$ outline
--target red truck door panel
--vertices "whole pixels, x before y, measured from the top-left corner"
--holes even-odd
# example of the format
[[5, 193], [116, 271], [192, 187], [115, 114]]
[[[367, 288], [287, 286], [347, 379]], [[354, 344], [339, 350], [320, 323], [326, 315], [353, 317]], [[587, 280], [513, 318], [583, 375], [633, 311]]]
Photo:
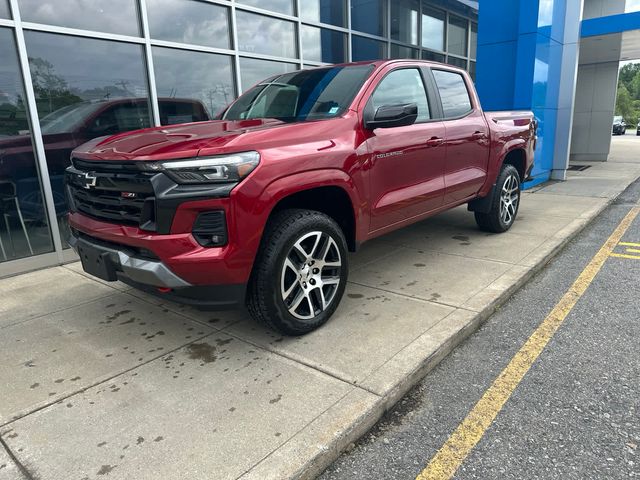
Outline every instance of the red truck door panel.
[[388, 73], [380, 82], [371, 96], [366, 107], [373, 115], [379, 106], [412, 103], [418, 104], [418, 118], [413, 125], [391, 128], [378, 128], [371, 132], [367, 141], [368, 152], [370, 160], [371, 232], [412, 217], [436, 209], [442, 205], [444, 194], [444, 180], [443, 176], [445, 159], [444, 137], [445, 131], [443, 123], [439, 120], [433, 121], [422, 74], [418, 68], [398, 68]]
[[446, 157], [444, 179], [446, 188], [444, 202], [448, 204], [465, 199], [477, 193], [484, 183], [487, 175], [490, 139], [489, 129], [485, 119], [463, 76], [457, 72], [433, 69], [434, 78], [442, 104], [446, 134]]

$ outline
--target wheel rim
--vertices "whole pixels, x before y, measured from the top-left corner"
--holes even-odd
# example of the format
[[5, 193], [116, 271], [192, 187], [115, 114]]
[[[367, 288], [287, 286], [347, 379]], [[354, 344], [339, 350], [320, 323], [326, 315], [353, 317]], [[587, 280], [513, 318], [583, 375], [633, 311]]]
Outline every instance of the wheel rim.
[[315, 231], [301, 236], [294, 244], [288, 253], [283, 263], [281, 275], [281, 296], [285, 306], [291, 315], [299, 319], [306, 320], [312, 319], [327, 309], [333, 302], [341, 282], [342, 262], [340, 251], [335, 241], [329, 234], [319, 231]]
[[510, 225], [515, 218], [519, 201], [519, 180], [514, 174], [510, 174], [506, 179], [503, 185], [500, 198], [500, 215], [502, 220], [505, 225]]

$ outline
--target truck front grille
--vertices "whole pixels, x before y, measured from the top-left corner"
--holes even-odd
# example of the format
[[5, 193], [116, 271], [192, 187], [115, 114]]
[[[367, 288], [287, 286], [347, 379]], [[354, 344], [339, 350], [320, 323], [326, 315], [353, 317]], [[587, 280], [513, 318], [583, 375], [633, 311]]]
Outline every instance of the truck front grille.
[[73, 167], [67, 170], [67, 189], [72, 209], [95, 219], [120, 224], [136, 226], [146, 230], [155, 230], [155, 203], [154, 190], [151, 181], [154, 174], [140, 171], [132, 162], [118, 162], [106, 161], [90, 162], [83, 160], [72, 159]]

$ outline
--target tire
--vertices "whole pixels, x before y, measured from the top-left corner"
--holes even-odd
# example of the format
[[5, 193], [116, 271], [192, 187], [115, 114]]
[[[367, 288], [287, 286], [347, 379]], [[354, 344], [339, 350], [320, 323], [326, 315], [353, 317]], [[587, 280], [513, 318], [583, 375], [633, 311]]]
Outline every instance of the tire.
[[516, 218], [520, 204], [521, 192], [520, 176], [516, 168], [509, 164], [504, 164], [499, 175], [495, 186], [490, 194], [492, 198], [490, 211], [487, 213], [475, 212], [475, 220], [480, 229], [484, 231], [496, 233], [503, 233], [510, 229]]
[[343, 232], [335, 221], [327, 215], [316, 211], [297, 209], [288, 209], [277, 213], [271, 218], [266, 228], [248, 288], [247, 308], [255, 320], [285, 335], [303, 335], [316, 329], [328, 321], [340, 302], [345, 290], [348, 274], [347, 246]]

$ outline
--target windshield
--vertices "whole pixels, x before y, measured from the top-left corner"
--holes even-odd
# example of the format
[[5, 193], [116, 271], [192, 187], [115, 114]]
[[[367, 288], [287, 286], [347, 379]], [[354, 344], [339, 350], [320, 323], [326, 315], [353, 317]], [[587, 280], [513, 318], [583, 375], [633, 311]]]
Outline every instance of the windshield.
[[374, 68], [369, 65], [321, 68], [294, 72], [274, 77], [257, 85], [237, 99], [221, 117], [225, 120], [238, 120], [268, 118], [274, 118], [288, 122], [297, 122], [332, 118], [342, 115], [350, 105], [354, 97]]
[[73, 132], [83, 121], [102, 105], [98, 103], [83, 102], [66, 106], [54, 111], [42, 118], [41, 123], [41, 129], [43, 134], [56, 134]]

